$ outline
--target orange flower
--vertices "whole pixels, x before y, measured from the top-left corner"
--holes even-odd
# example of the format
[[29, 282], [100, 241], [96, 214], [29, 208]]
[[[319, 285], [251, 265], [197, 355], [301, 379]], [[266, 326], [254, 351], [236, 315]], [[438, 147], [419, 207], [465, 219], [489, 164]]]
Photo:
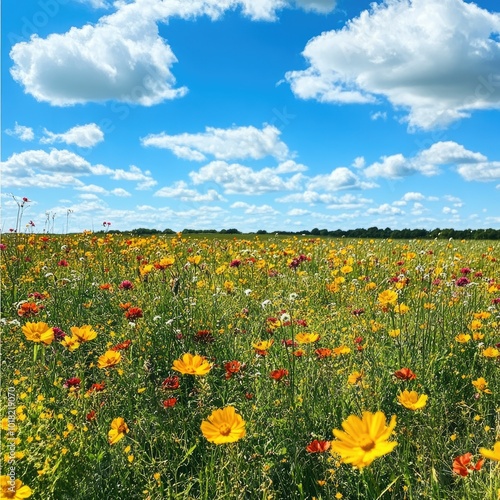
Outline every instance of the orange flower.
[[322, 453], [328, 451], [330, 447], [331, 443], [330, 441], [322, 440], [321, 441], [317, 440], [314, 440], [306, 446], [306, 451], [310, 453]]
[[226, 362], [224, 365], [225, 371], [226, 371], [225, 378], [228, 379], [232, 377], [232, 375], [239, 372], [242, 366], [240, 362], [235, 360], [235, 361]]
[[416, 379], [416, 374], [413, 372], [408, 368], [404, 367], [394, 372], [394, 376], [399, 379], [402, 380], [412, 380]]
[[470, 452], [457, 457], [453, 460], [453, 472], [465, 478], [470, 472], [477, 471], [481, 469], [485, 459], [481, 459], [475, 464], [471, 464], [472, 454]]
[[275, 380], [278, 381], [285, 377], [289, 374], [288, 370], [284, 369], [275, 369], [277, 370], [273, 370], [270, 374], [270, 377]]
[[26, 302], [22, 304], [21, 305], [17, 312], [19, 316], [24, 317], [28, 317], [36, 315], [39, 311], [38, 307], [35, 303], [31, 302]]
[[319, 348], [315, 350], [315, 353], [318, 359], [322, 359], [327, 357], [331, 357], [332, 355], [332, 350], [328, 348]]

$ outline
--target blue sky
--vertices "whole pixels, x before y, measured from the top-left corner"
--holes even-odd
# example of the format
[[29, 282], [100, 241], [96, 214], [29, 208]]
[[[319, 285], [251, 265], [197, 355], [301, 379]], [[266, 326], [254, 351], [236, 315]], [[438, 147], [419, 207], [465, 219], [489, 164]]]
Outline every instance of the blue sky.
[[15, 228], [19, 202], [26, 196], [21, 230], [32, 220], [35, 231], [53, 230], [59, 232], [101, 229], [104, 221], [111, 222], [111, 229], [125, 230], [140, 227], [181, 230], [185, 228], [257, 230], [348, 229], [372, 226], [398, 228], [500, 228], [500, 9], [494, 0], [389, 0], [376, 2], [339, 0], [67, 0], [4, 0], [2, 22], [2, 232]]

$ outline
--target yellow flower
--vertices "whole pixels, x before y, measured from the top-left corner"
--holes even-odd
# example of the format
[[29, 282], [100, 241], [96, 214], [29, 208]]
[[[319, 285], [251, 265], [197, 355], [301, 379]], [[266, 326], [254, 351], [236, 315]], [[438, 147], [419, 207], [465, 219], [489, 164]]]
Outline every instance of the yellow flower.
[[483, 356], [491, 358], [496, 358], [500, 356], [500, 350], [497, 349], [493, 347], [489, 347], [482, 351]]
[[337, 440], [331, 443], [331, 450], [341, 456], [341, 462], [351, 464], [360, 469], [371, 464], [373, 460], [391, 452], [398, 443], [388, 440], [396, 425], [396, 415], [392, 416], [389, 426], [386, 425], [386, 416], [381, 412], [372, 413], [367, 411], [363, 412], [362, 419], [355, 415], [350, 415], [342, 424], [344, 431], [334, 429], [333, 433]]
[[383, 306], [385, 307], [390, 305], [394, 307], [397, 303], [398, 297], [398, 293], [392, 290], [386, 290], [379, 294], [378, 299], [379, 303]]
[[199, 355], [193, 355], [189, 353], [183, 354], [181, 359], [174, 360], [173, 364], [172, 369], [181, 373], [186, 374], [202, 376], [207, 374], [211, 370], [211, 366], [209, 362], [203, 357]]
[[295, 340], [300, 344], [306, 344], [313, 343], [319, 340], [320, 336], [316, 333], [299, 333], [295, 336]]
[[393, 338], [395, 338], [399, 336], [401, 332], [400, 329], [394, 329], [389, 331], [389, 336]]
[[245, 428], [245, 422], [241, 416], [235, 412], [235, 408], [231, 406], [226, 407], [226, 408], [214, 410], [208, 418], [201, 423], [201, 430], [205, 438], [209, 441], [215, 444], [221, 444], [235, 442], [244, 437], [246, 433]]
[[333, 349], [333, 353], [336, 355], [349, 354], [351, 351], [352, 350], [348, 347], [343, 345]]
[[364, 375], [363, 371], [359, 372], [357, 371], [355, 371], [349, 375], [348, 378], [348, 383], [352, 385], [358, 384], [362, 379]]
[[12, 481], [9, 475], [2, 475], [0, 478], [0, 499], [5, 499], [20, 500], [28, 498], [33, 494], [31, 488], [23, 484], [21, 480], [17, 479]]
[[22, 328], [22, 330], [28, 340], [38, 343], [41, 342], [48, 345], [54, 340], [54, 334], [53, 329], [43, 322], [39, 322], [35, 323], [27, 322]]
[[74, 351], [80, 347], [80, 343], [76, 337], [72, 337], [68, 335], [67, 334], [61, 342], [62, 345], [72, 352]]
[[428, 396], [423, 394], [419, 396], [416, 391], [411, 391], [405, 390], [397, 396], [398, 400], [404, 407], [413, 411], [420, 409], [426, 406], [426, 401], [427, 403]]
[[117, 365], [121, 360], [121, 355], [119, 351], [108, 350], [104, 354], [99, 357], [98, 362], [98, 367], [102, 369], [111, 367]]
[[129, 433], [129, 428], [122, 417], [118, 417], [113, 420], [111, 424], [111, 428], [108, 434], [108, 441], [110, 445], [113, 445], [120, 441], [125, 435], [125, 433]]
[[455, 337], [455, 341], [459, 343], [466, 343], [470, 341], [472, 335], [460, 333]]
[[70, 329], [74, 337], [80, 342], [86, 342], [95, 339], [97, 335], [97, 332], [93, 330], [90, 325], [85, 325], [81, 327], [71, 327]]
[[409, 311], [410, 307], [405, 304], [401, 303], [402, 304], [396, 304], [394, 308], [395, 312], [399, 313], [400, 314], [405, 314]]
[[255, 343], [252, 343], [252, 347], [257, 350], [261, 351], [265, 351], [267, 350], [273, 345], [274, 341], [272, 338], [271, 340], [267, 340], [259, 341]]
[[480, 448], [479, 451], [484, 457], [495, 461], [500, 461], [500, 441], [497, 441], [494, 445], [493, 449], [491, 450], [484, 448]]
[[472, 384], [479, 392], [483, 392], [489, 394], [491, 394], [492, 393], [490, 389], [487, 389], [488, 383], [483, 377], [479, 377], [479, 378], [473, 381], [472, 380]]

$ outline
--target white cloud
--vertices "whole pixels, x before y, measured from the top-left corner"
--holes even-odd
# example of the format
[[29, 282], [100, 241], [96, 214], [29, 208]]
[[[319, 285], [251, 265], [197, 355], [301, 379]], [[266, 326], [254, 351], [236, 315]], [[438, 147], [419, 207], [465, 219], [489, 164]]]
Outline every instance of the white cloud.
[[387, 118], [387, 113], [385, 112], [375, 112], [370, 114], [370, 118], [375, 121], [379, 119], [386, 120]]
[[340, 167], [335, 169], [329, 174], [322, 174], [311, 178], [307, 185], [307, 189], [311, 190], [334, 191], [345, 189], [369, 189], [377, 186], [373, 183], [365, 182], [360, 180], [358, 176], [345, 167]]
[[445, 165], [458, 165], [458, 173], [468, 180], [493, 180], [495, 168], [495, 162], [485, 163], [486, 157], [480, 153], [473, 152], [466, 149], [461, 145], [451, 141], [437, 142], [427, 149], [420, 152], [412, 158], [407, 158], [400, 154], [382, 157], [380, 162], [376, 162], [364, 169], [364, 174], [370, 178], [380, 177], [394, 179], [400, 178], [419, 173], [428, 176], [436, 175], [440, 173], [439, 167]]
[[367, 214], [371, 215], [375, 214], [382, 215], [390, 216], [388, 215], [402, 215], [405, 213], [400, 209], [398, 208], [385, 203], [376, 208], [371, 208], [367, 210]]
[[423, 200], [426, 198], [425, 197], [422, 193], [418, 192], [409, 192], [405, 193], [401, 199], [401, 200], [406, 202], [409, 201], [418, 201]]
[[306, 70], [287, 72], [286, 78], [297, 97], [325, 102], [348, 103], [376, 102], [380, 97], [385, 97], [394, 107], [408, 110], [407, 120], [410, 128], [416, 127], [426, 129], [446, 126], [455, 121], [468, 116], [473, 110], [500, 109], [500, 45], [493, 35], [500, 33], [500, 14], [489, 12], [463, 0], [386, 0], [381, 3], [371, 3], [371, 10], [362, 12], [359, 17], [349, 21], [344, 28], [323, 33], [309, 41], [302, 53], [310, 65]]
[[120, 169], [112, 169], [103, 165], [93, 165], [80, 156], [67, 150], [53, 149], [48, 153], [42, 150], [31, 150], [13, 154], [5, 161], [0, 164], [2, 169], [2, 182], [4, 186], [50, 188], [71, 186], [75, 188], [90, 192], [101, 192], [99, 186], [85, 187], [79, 177], [93, 175], [105, 175], [117, 180], [138, 181], [136, 189], [148, 189], [157, 183], [151, 176], [150, 171], [144, 171], [133, 165], [127, 171]]
[[13, 130], [8, 128], [5, 132], [9, 135], [17, 138], [23, 141], [32, 141], [34, 138], [34, 133], [32, 128], [25, 126], [20, 125], [16, 122]]
[[473, 164], [463, 164], [458, 166], [457, 171], [466, 181], [483, 181], [481, 182], [498, 181], [500, 178], [500, 161], [495, 161], [491, 162], [481, 162]]
[[122, 188], [116, 188], [112, 190], [111, 189], [110, 193], [116, 196], [121, 197], [130, 197], [131, 195], [129, 192]]
[[222, 186], [226, 194], [241, 194], [250, 195], [261, 194], [271, 192], [296, 190], [300, 189], [303, 176], [300, 172], [288, 178], [282, 177], [277, 169], [267, 168], [257, 171], [245, 166], [238, 164], [229, 164], [223, 161], [213, 161], [201, 168], [196, 172], [190, 172], [189, 175], [195, 185], [197, 185], [207, 182], [214, 182]]
[[245, 214], [251, 214], [266, 215], [270, 214], [275, 215], [279, 214], [279, 212], [269, 205], [265, 204], [265, 205], [258, 206], [254, 204], [250, 204], [243, 202], [236, 202], [231, 205], [231, 207], [229, 208], [236, 209], [240, 208], [243, 209]]
[[163, 187], [153, 195], [159, 197], [176, 198], [182, 201], [199, 202], [222, 201], [226, 201], [216, 190], [210, 189], [205, 193], [200, 193], [193, 189], [188, 188], [187, 182], [179, 181], [170, 187]]
[[164, 133], [156, 134], [151, 134], [141, 140], [142, 146], [151, 146], [171, 150], [173, 154], [180, 158], [198, 161], [207, 160], [206, 154], [221, 160], [241, 159], [248, 158], [258, 159], [270, 156], [284, 160], [290, 155], [286, 144], [279, 140], [280, 132], [275, 126], [267, 125], [262, 129], [258, 129], [252, 126], [225, 129], [206, 127], [205, 133], [191, 134], [185, 133], [177, 135], [169, 135]]
[[63, 133], [57, 134], [44, 129], [45, 137], [39, 141], [42, 143], [52, 144], [56, 142], [63, 142], [69, 145], [74, 144], [80, 147], [89, 148], [94, 146], [104, 140], [104, 134], [98, 125], [94, 123], [84, 125], [76, 126]]
[[37, 100], [59, 106], [64, 106], [88, 102], [103, 102], [109, 100], [116, 100], [148, 106], [184, 95], [187, 90], [183, 87], [175, 89], [175, 79], [169, 69], [177, 61], [171, 49], [159, 35], [154, 12], [161, 7], [152, 1], [140, 0], [129, 4], [120, 3], [118, 12], [101, 18], [96, 25], [86, 25], [81, 28], [74, 27], [64, 34], [52, 34], [44, 39], [35, 35], [27, 42], [22, 42], [13, 46], [10, 56], [14, 62], [11, 72], [14, 79], [23, 86], [26, 92], [34, 96]]
[[364, 157], [360, 156], [361, 157], [356, 157], [351, 165], [355, 168], [364, 168], [365, 164], [366, 164], [365, 159]]

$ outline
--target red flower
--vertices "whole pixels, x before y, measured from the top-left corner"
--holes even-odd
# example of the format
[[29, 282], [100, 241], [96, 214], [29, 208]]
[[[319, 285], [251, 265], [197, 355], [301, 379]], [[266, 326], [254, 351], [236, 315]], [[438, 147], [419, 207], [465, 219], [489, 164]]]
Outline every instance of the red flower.
[[121, 282], [119, 286], [120, 289], [132, 289], [133, 287], [133, 286], [132, 282], [128, 280], [125, 280]]
[[469, 452], [457, 457], [453, 461], [453, 472], [465, 478], [470, 472], [477, 471], [481, 470], [483, 464], [485, 460], [484, 458], [479, 460], [476, 464], [471, 464], [472, 455], [473, 454]]
[[67, 380], [66, 381], [63, 386], [65, 388], [67, 388], [74, 387], [78, 389], [80, 387], [81, 379], [77, 377], [74, 377]]
[[177, 398], [175, 397], [171, 397], [163, 401], [163, 407], [166, 408], [171, 408], [175, 406], [177, 402]]
[[230, 266], [231, 267], [239, 267], [241, 263], [241, 261], [237, 259], [235, 259], [231, 261]]
[[410, 370], [410, 369], [405, 367], [398, 370], [394, 372], [394, 376], [399, 379], [402, 380], [413, 380], [417, 378], [415, 373]]
[[195, 334], [194, 339], [195, 341], [203, 343], [211, 343], [215, 340], [213, 336], [209, 330], [200, 330]]
[[86, 420], [90, 422], [96, 419], [96, 414], [95, 410], [93, 410], [86, 414]]
[[172, 377], [168, 377], [163, 381], [162, 386], [163, 389], [172, 390], [178, 389], [180, 384], [179, 383], [179, 377], [177, 376], [170, 376]]
[[114, 346], [110, 348], [110, 350], [115, 351], [123, 350], [128, 348], [131, 344], [131, 340], [125, 340], [125, 341]]
[[271, 378], [277, 381], [281, 380], [282, 378], [288, 376], [289, 373], [288, 370], [284, 369], [276, 369], [271, 372], [270, 375]]
[[38, 314], [39, 310], [38, 306], [35, 303], [31, 302], [26, 302], [22, 304], [21, 305], [17, 312], [19, 316], [24, 317], [30, 317], [35, 315]]
[[103, 382], [99, 383], [96, 383], [92, 384], [88, 391], [87, 391], [89, 394], [95, 392], [100, 392], [104, 390], [105, 388], [105, 383]]
[[322, 359], [324, 358], [331, 357], [332, 355], [332, 350], [328, 348], [319, 348], [315, 350], [315, 353], [318, 359]]
[[317, 440], [313, 440], [311, 443], [306, 446], [306, 451], [310, 453], [320, 453], [328, 451], [330, 447], [330, 441], [322, 440], [321, 441]]
[[141, 308], [137, 307], [130, 307], [125, 313], [125, 317], [130, 321], [143, 317], [143, 312]]
[[59, 261], [57, 265], [61, 267], [68, 267], [69, 264], [68, 263], [66, 260], [63, 259]]
[[235, 361], [225, 362], [224, 367], [226, 372], [225, 377], [227, 379], [231, 378], [233, 374], [238, 373], [240, 370], [242, 365], [239, 361], [233, 360]]

